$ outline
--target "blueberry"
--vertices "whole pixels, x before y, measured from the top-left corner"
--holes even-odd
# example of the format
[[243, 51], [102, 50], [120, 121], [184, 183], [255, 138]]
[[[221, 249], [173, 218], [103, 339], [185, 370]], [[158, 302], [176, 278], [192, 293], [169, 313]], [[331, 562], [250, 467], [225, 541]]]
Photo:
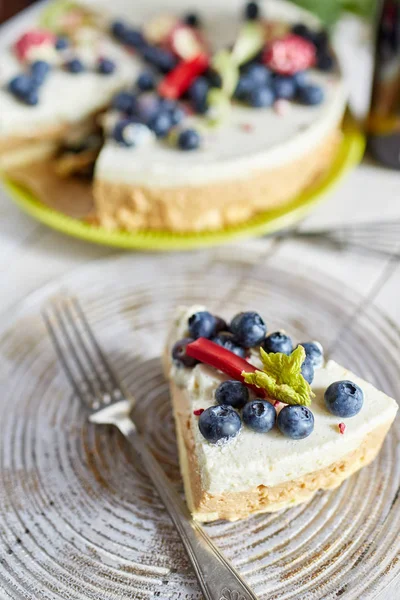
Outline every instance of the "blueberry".
[[118, 144], [128, 147], [132, 147], [136, 144], [131, 134], [130, 136], [129, 126], [135, 122], [131, 119], [123, 119], [118, 121], [114, 127], [113, 132], [113, 137]]
[[11, 93], [19, 98], [21, 98], [25, 96], [35, 87], [33, 79], [29, 76], [24, 74], [23, 75], [19, 75], [13, 78], [8, 84], [8, 88]]
[[190, 85], [188, 92], [188, 96], [195, 111], [200, 114], [204, 114], [208, 110], [207, 96], [210, 86], [209, 82], [206, 77], [199, 77]]
[[328, 34], [326, 30], [321, 30], [312, 33], [312, 40], [318, 51], [325, 51], [328, 45], [329, 39], [329, 38]]
[[242, 382], [234, 380], [228, 380], [219, 385], [215, 392], [215, 398], [218, 404], [223, 405], [229, 405], [237, 409], [241, 409], [249, 399], [249, 392], [247, 387]]
[[307, 73], [306, 71], [299, 71], [292, 76], [293, 79], [297, 88], [305, 86], [308, 82], [308, 78]]
[[215, 331], [216, 322], [215, 318], [212, 314], [207, 311], [200, 311], [190, 316], [188, 320], [188, 326], [189, 332], [191, 337], [195, 339], [200, 338], [198, 337], [210, 338], [214, 335]]
[[296, 24], [292, 26], [291, 31], [295, 34], [308, 40], [311, 41], [312, 37], [312, 33], [310, 29], [305, 25], [302, 23], [296, 23]]
[[142, 55], [145, 61], [152, 65], [162, 72], [162, 73], [166, 73], [172, 70], [177, 64], [177, 60], [175, 56], [170, 52], [159, 47], [153, 46], [146, 44], [141, 49]]
[[271, 73], [269, 69], [263, 65], [257, 63], [253, 63], [248, 66], [244, 72], [245, 76], [249, 77], [253, 83], [253, 86], [263, 86], [269, 83], [271, 79]]
[[251, 91], [249, 95], [249, 101], [250, 105], [256, 108], [263, 108], [272, 106], [275, 99], [275, 95], [273, 91], [270, 87], [264, 86], [265, 87], [256, 88]]
[[85, 68], [81, 60], [77, 58], [75, 58], [65, 63], [65, 69], [71, 73], [75, 74], [79, 74], [85, 70]]
[[222, 86], [222, 80], [221, 75], [211, 68], [210, 68], [205, 71], [204, 75], [207, 79], [211, 87], [221, 88]]
[[130, 115], [134, 113], [136, 109], [136, 105], [137, 105], [135, 96], [131, 93], [122, 91], [118, 93], [113, 97], [112, 102], [112, 108]]
[[30, 71], [31, 69], [31, 75], [32, 79], [36, 85], [42, 85], [45, 80], [47, 76], [51, 69], [51, 67], [49, 63], [43, 60], [37, 60], [31, 64]]
[[116, 65], [114, 61], [110, 59], [106, 58], [101, 58], [98, 63], [98, 72], [101, 74], [105, 75], [109, 75], [114, 73], [116, 69]]
[[38, 104], [39, 101], [37, 89], [33, 88], [24, 96], [21, 99], [24, 103], [30, 106], [34, 106]]
[[324, 93], [321, 87], [312, 84], [308, 84], [299, 88], [297, 93], [297, 97], [300, 103], [307, 105], [316, 105], [321, 104], [324, 99]]
[[177, 125], [182, 122], [186, 115], [185, 111], [180, 106], [176, 105], [174, 108], [170, 109], [169, 113], [170, 115], [171, 121], [173, 126]]
[[197, 14], [195, 13], [188, 13], [184, 18], [184, 23], [185, 23], [191, 27], [196, 28], [200, 27], [201, 23], [199, 18]]
[[312, 363], [314, 368], [319, 368], [323, 366], [324, 359], [322, 346], [317, 342], [307, 342], [299, 344], [304, 348], [306, 353], [306, 357], [310, 359]]
[[212, 338], [212, 341], [217, 344], [232, 352], [238, 356], [245, 358], [246, 356], [246, 349], [240, 346], [235, 343], [233, 334], [229, 332], [222, 331]]
[[310, 359], [306, 357], [301, 367], [301, 373], [304, 379], [310, 384], [313, 382], [314, 376], [314, 368], [311, 360]]
[[141, 73], [137, 79], [136, 84], [137, 88], [141, 91], [149, 91], [154, 89], [155, 87], [155, 80], [153, 74], [149, 71], [145, 71]]
[[178, 140], [178, 145], [180, 149], [187, 151], [196, 150], [200, 145], [201, 139], [199, 133], [194, 129], [187, 129], [182, 131], [179, 135]]
[[287, 335], [281, 331], [277, 331], [268, 335], [265, 339], [263, 346], [264, 350], [269, 353], [282, 353], [288, 355], [290, 355], [293, 350], [293, 344], [291, 338]]
[[331, 383], [326, 390], [324, 396], [326, 406], [329, 411], [336, 416], [346, 418], [354, 416], [359, 413], [363, 405], [364, 395], [362, 389], [356, 384], [348, 380]]
[[335, 63], [333, 58], [332, 55], [327, 52], [319, 52], [317, 56], [317, 68], [322, 71], [325, 72], [331, 72], [334, 68]]
[[262, 344], [266, 335], [266, 325], [258, 313], [249, 311], [250, 312], [241, 312], [234, 317], [230, 325], [230, 329], [234, 336], [236, 343], [243, 347], [248, 348]]
[[126, 29], [122, 36], [122, 41], [127, 45], [133, 48], [141, 50], [146, 47], [146, 43], [142, 33], [138, 30], [130, 29]]
[[215, 317], [216, 323], [215, 332], [218, 333], [223, 331], [226, 332], [228, 331], [228, 327], [227, 323], [223, 318], [216, 316]]
[[225, 441], [235, 437], [239, 432], [241, 428], [241, 420], [238, 414], [231, 406], [225, 405], [216, 405], [208, 408], [199, 416], [199, 429], [204, 438], [211, 443], [216, 443], [220, 441]]
[[121, 41], [123, 40], [127, 31], [127, 29], [125, 23], [121, 21], [117, 20], [118, 21], [114, 21], [111, 25], [111, 32], [114, 37]]
[[143, 122], [147, 123], [160, 111], [169, 113], [170, 109], [165, 106], [161, 102], [159, 98], [153, 94], [150, 93], [140, 94], [135, 103], [135, 112], [138, 116]]
[[246, 20], [257, 20], [259, 17], [259, 6], [257, 2], [252, 1], [247, 3], [245, 7], [244, 16]]
[[295, 81], [293, 77], [285, 76], [276, 76], [273, 81], [273, 87], [276, 97], [280, 99], [280, 98], [290, 100], [294, 98], [296, 91], [297, 86]]
[[245, 74], [240, 77], [235, 90], [234, 94], [235, 98], [242, 101], [246, 101], [251, 91], [254, 87], [254, 83], [252, 79], [247, 75]]
[[56, 39], [55, 46], [56, 50], [61, 51], [66, 49], [69, 47], [70, 43], [67, 37], [59, 37]]
[[286, 405], [280, 412], [277, 419], [277, 425], [281, 432], [286, 436], [296, 440], [308, 437], [312, 432], [314, 428], [314, 416], [310, 409], [304, 406], [296, 405]]
[[172, 349], [172, 359], [178, 366], [182, 366], [190, 368], [195, 366], [198, 361], [190, 356], [186, 355], [186, 348], [188, 344], [194, 341], [193, 339], [189, 338], [183, 338], [175, 343]]
[[169, 132], [172, 127], [172, 122], [171, 117], [169, 113], [165, 111], [162, 111], [155, 114], [150, 119], [147, 124], [149, 128], [153, 131], [158, 138], [162, 138], [167, 136]]
[[250, 428], [257, 432], [269, 432], [273, 427], [276, 420], [276, 410], [272, 404], [263, 400], [257, 399], [249, 402], [243, 407], [242, 418], [244, 423]]

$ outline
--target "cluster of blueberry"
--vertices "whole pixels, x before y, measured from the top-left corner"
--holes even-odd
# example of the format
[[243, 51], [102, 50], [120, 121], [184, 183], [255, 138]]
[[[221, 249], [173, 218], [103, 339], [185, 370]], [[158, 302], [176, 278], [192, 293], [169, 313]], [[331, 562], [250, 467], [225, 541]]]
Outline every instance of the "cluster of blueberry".
[[306, 105], [317, 105], [323, 102], [324, 96], [322, 88], [314, 84], [308, 82], [307, 74], [304, 70], [292, 75], [281, 75], [273, 73], [268, 67], [259, 63], [252, 63], [245, 67], [238, 82], [235, 92], [235, 98], [256, 108], [272, 106], [276, 100], [282, 99], [289, 100], [295, 100]]
[[45, 61], [41, 60], [37, 60], [30, 65], [29, 73], [17, 75], [9, 82], [8, 87], [9, 91], [20, 101], [30, 106], [38, 105], [39, 97], [39, 90], [51, 69], [50, 65]]
[[[254, 62], [244, 67], [235, 92], [236, 99], [247, 103], [254, 107], [270, 107], [277, 99], [293, 100], [306, 105], [316, 105], [322, 103], [324, 96], [322, 88], [309, 82], [306, 71], [300, 71], [290, 75], [275, 73], [265, 65], [258, 62]], [[316, 67], [320, 70], [327, 72], [334, 68], [334, 60], [329, 47], [328, 37], [325, 31], [312, 31], [303, 24], [297, 24], [292, 27], [292, 33], [312, 43], [315, 48], [316, 56]]]
[[[39, 100], [39, 91], [46, 79], [52, 68], [49, 62], [42, 60], [36, 60], [29, 65], [29, 72], [17, 75], [10, 80], [8, 84], [8, 89], [11, 94], [20, 101], [29, 106], [34, 106], [38, 104]], [[115, 62], [110, 59], [103, 57], [99, 57], [96, 68], [97, 72], [103, 75], [110, 75], [115, 71], [116, 67]], [[86, 70], [82, 61], [78, 58], [71, 58], [64, 63], [64, 68], [71, 73], [76, 74], [80, 73]], [[67, 37], [58, 37], [54, 44], [55, 49], [61, 52], [69, 48], [70, 43]]]
[[[219, 345], [239, 356], [245, 358], [250, 348], [261, 346], [267, 352], [282, 353], [290, 355], [294, 348], [291, 338], [282, 331], [273, 332], [267, 335], [266, 325], [258, 313], [250, 311], [240, 313], [234, 317], [229, 326], [222, 318], [216, 317], [207, 311], [201, 311], [191, 316], [188, 323], [189, 337], [179, 341], [174, 345], [172, 356], [176, 363], [188, 367], [194, 366], [193, 358], [186, 356], [185, 349], [189, 343], [200, 337], [207, 338]], [[314, 369], [323, 366], [323, 349], [317, 342], [306, 342], [301, 344], [305, 349], [306, 357], [302, 365], [302, 375], [310, 385], [314, 378]]]
[[125, 23], [121, 21], [114, 21], [111, 26], [111, 33], [120, 43], [133, 49], [142, 57], [144, 61], [153, 66], [154, 68], [162, 73], [167, 73], [173, 69], [177, 63], [177, 58], [173, 53], [166, 49], [151, 44], [147, 42], [143, 34], [139, 29], [135, 29], [129, 26]]
[[[256, 432], [266, 432], [272, 429], [276, 422], [281, 432], [286, 436], [293, 439], [303, 439], [312, 433], [314, 426], [314, 416], [308, 407], [297, 405], [287, 405], [277, 414], [274, 406], [263, 399], [249, 399], [249, 388], [240, 381], [229, 380], [222, 383], [216, 390], [215, 397], [218, 404], [207, 409], [200, 414], [199, 427], [202, 434], [209, 442], [214, 443], [235, 437], [239, 432], [243, 423]], [[198, 338], [207, 338], [242, 358], [246, 357], [250, 348], [261, 346], [268, 353], [282, 353], [290, 356], [294, 347], [291, 338], [281, 330], [267, 335], [266, 325], [258, 313], [251, 311], [237, 314], [229, 325], [221, 318], [213, 315], [206, 310], [193, 314], [188, 321], [189, 336], [175, 343], [172, 350], [172, 357], [175, 365], [190, 368], [197, 364], [197, 360], [186, 354], [186, 346]], [[363, 403], [363, 391], [352, 381], [340, 381], [331, 384], [325, 392], [325, 403], [328, 410], [336, 416], [347, 418], [355, 415], [361, 410]], [[301, 344], [307, 354], [300, 371], [307, 382], [312, 383], [314, 376], [314, 370], [323, 366], [323, 350], [319, 342], [306, 342]], [[242, 410], [241, 419], [238, 411]]]
[[[122, 92], [115, 97], [113, 103], [113, 108], [125, 113], [123, 123], [119, 123], [114, 130], [114, 139], [120, 144], [127, 146], [134, 146], [139, 141], [127, 133], [133, 129], [127, 129], [132, 122], [139, 122], [146, 126], [159, 138], [166, 138], [173, 128], [180, 125], [186, 114], [182, 105], [176, 101], [161, 97], [155, 93], [140, 100], [138, 94], [155, 91], [157, 84], [155, 71], [163, 75], [172, 71], [177, 66], [177, 57], [167, 49], [150, 44], [145, 38], [142, 32], [127, 25], [121, 21], [115, 21], [110, 28], [114, 37], [121, 43], [132, 48], [153, 68], [154, 72], [145, 71], [138, 77], [134, 92]], [[201, 138], [199, 132], [192, 128], [188, 128], [178, 132], [177, 137], [177, 146], [183, 150], [195, 150], [200, 146]], [[201, 101], [204, 105], [204, 109], [200, 109], [200, 103], [196, 90], [204, 78], [198, 78], [195, 82], [195, 89], [188, 92], [187, 97], [196, 112], [206, 112], [205, 98], [209, 88], [208, 84]], [[199, 26], [198, 17], [194, 14], [189, 14], [182, 21], [194, 28]]]
[[[186, 115], [185, 110], [179, 102], [160, 97], [152, 91], [157, 87], [154, 75], [151, 71], [143, 71], [137, 79], [133, 91], [123, 91], [116, 94], [112, 102], [112, 108], [124, 114], [113, 129], [113, 137], [117, 143], [128, 147], [140, 144], [139, 136], [132, 135], [132, 131], [143, 132], [143, 126], [154, 133], [157, 138], [165, 138], [173, 128], [181, 124]], [[188, 128], [180, 131], [177, 136], [177, 146], [183, 150], [194, 150], [200, 146], [200, 134], [194, 129]], [[140, 123], [141, 129], [135, 126]]]
[[[210, 407], [201, 413], [199, 419], [199, 429], [205, 439], [211, 443], [217, 443], [236, 437], [242, 427], [242, 422], [249, 428], [258, 433], [265, 433], [271, 430], [276, 422], [280, 431], [286, 436], [293, 439], [302, 439], [309, 436], [312, 432], [314, 427], [314, 418], [312, 412], [306, 406], [292, 405], [287, 405], [277, 414], [275, 407], [270, 402], [258, 398], [250, 400], [248, 388], [241, 382], [233, 380], [227, 380], [220, 384], [215, 392], [215, 399], [218, 404]], [[242, 410], [240, 418], [239, 410]]]

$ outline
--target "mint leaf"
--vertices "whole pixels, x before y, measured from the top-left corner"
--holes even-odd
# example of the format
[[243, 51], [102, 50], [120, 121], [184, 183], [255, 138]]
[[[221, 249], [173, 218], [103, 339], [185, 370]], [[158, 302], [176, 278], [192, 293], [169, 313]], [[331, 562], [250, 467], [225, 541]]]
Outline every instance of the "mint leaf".
[[267, 353], [260, 347], [260, 353], [263, 366], [263, 371], [258, 370], [254, 373], [242, 373], [245, 383], [252, 384], [265, 390], [269, 397], [273, 398], [287, 404], [292, 404], [310, 406], [311, 400], [314, 395], [309, 384], [303, 377], [301, 373], [301, 367], [306, 355], [303, 347], [299, 346], [288, 356], [281, 353]]

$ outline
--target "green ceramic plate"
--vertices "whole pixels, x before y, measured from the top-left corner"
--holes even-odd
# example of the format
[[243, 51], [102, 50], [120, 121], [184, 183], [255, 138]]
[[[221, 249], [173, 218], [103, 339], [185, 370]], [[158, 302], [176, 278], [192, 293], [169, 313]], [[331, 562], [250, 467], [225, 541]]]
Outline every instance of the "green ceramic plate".
[[303, 217], [319, 202], [323, 199], [325, 193], [334, 186], [345, 172], [360, 162], [366, 145], [364, 137], [351, 118], [346, 118], [343, 128], [343, 138], [336, 157], [329, 171], [317, 184], [295, 198], [288, 204], [277, 209], [264, 212], [240, 225], [226, 228], [222, 230], [198, 233], [181, 233], [143, 231], [135, 233], [120, 231], [109, 231], [99, 226], [91, 225], [53, 210], [41, 203], [39, 198], [9, 179], [4, 180], [5, 186], [13, 200], [26, 212], [39, 221], [63, 233], [94, 243], [128, 249], [138, 249], [158, 251], [171, 250], [184, 250], [223, 244], [248, 237], [271, 233], [290, 226]]

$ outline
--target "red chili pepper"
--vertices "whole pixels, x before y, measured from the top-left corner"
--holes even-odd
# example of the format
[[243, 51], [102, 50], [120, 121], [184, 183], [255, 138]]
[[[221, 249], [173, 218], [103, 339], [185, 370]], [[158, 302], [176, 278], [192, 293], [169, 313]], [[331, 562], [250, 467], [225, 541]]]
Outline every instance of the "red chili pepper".
[[177, 99], [188, 89], [195, 79], [205, 71], [209, 64], [209, 57], [204, 54], [200, 54], [193, 59], [186, 61], [181, 61], [173, 70], [168, 73], [160, 83], [158, 87], [159, 94], [164, 97], [170, 99]]
[[[244, 382], [243, 372], [252, 373], [258, 370], [256, 367], [234, 353], [211, 341], [205, 338], [199, 338], [187, 345], [186, 350], [187, 355], [196, 359], [203, 363], [213, 367], [219, 370], [236, 380]], [[265, 397], [265, 391], [259, 388], [254, 385], [246, 384], [250, 388], [256, 393], [258, 397]]]

